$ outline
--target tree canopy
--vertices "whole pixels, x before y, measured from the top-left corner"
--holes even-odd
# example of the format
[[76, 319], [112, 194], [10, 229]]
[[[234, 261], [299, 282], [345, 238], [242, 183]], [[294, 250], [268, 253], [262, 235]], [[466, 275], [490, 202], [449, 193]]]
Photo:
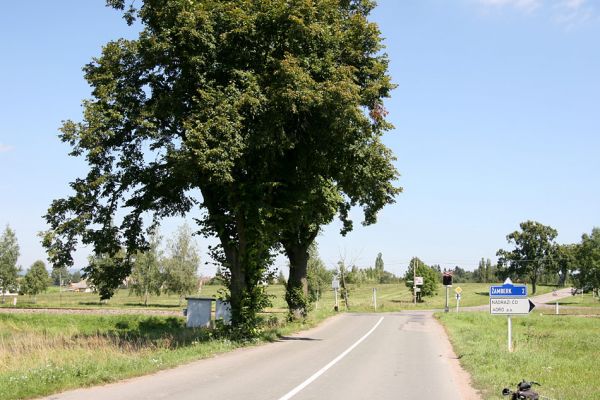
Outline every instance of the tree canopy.
[[408, 287], [413, 294], [414, 287], [413, 272], [416, 266], [416, 277], [423, 277], [423, 285], [420, 286], [420, 296], [432, 296], [436, 294], [440, 280], [441, 280], [438, 272], [424, 263], [418, 258], [412, 258], [404, 278], [406, 287]]
[[595, 227], [592, 230], [591, 234], [583, 234], [581, 243], [576, 251], [576, 255], [579, 266], [579, 273], [576, 277], [580, 287], [586, 286], [596, 288], [600, 288], [600, 228]]
[[24, 278], [21, 286], [21, 290], [24, 294], [28, 294], [34, 297], [34, 303], [36, 295], [43, 292], [47, 289], [49, 282], [50, 278], [44, 262], [40, 260], [34, 262], [27, 272]]
[[554, 228], [547, 226], [535, 221], [525, 221], [520, 224], [521, 231], [515, 231], [506, 236], [507, 241], [516, 247], [511, 251], [502, 249], [498, 250], [497, 256], [499, 256], [498, 265], [502, 274], [506, 276], [521, 277], [528, 277], [532, 285], [532, 291], [535, 295], [537, 282], [540, 275], [544, 269], [553, 268], [554, 259], [556, 254], [556, 246], [555, 239], [558, 233]]
[[[105, 45], [100, 56], [84, 67], [85, 77], [92, 88], [92, 98], [84, 101], [83, 122], [65, 121], [60, 138], [72, 146], [71, 155], [85, 157], [89, 166], [88, 175], [71, 183], [74, 195], [53, 202], [45, 218], [51, 227], [43, 239], [54, 265], [70, 265], [78, 241], [93, 245], [95, 253], [113, 255], [125, 248], [125, 254], [109, 274], [98, 274], [91, 263], [87, 273], [104, 280], [107, 294], [131, 272], [133, 255], [148, 247], [147, 234], [165, 217], [187, 214], [198, 207], [205, 213], [198, 221], [200, 233], [218, 237], [220, 244], [212, 249], [212, 257], [225, 267], [234, 325], [255, 325], [258, 311], [268, 301], [261, 284], [280, 242], [290, 258], [306, 263], [308, 247], [322, 226], [338, 213], [344, 222], [344, 232], [352, 228], [348, 210], [354, 205], [363, 206], [366, 224], [375, 222], [378, 209], [391, 202], [399, 190], [391, 183], [397, 176], [390, 150], [381, 143], [380, 136], [390, 128], [383, 103], [392, 88], [377, 26], [366, 19], [375, 3], [367, 0], [274, 0], [244, 1], [144, 0], [138, 9], [128, 8], [124, 15], [129, 22], [137, 18], [144, 29], [136, 40], [117, 39]], [[108, 0], [109, 5], [123, 11], [128, 4], [121, 0]], [[120, 211], [125, 213], [123, 218], [115, 218]]]

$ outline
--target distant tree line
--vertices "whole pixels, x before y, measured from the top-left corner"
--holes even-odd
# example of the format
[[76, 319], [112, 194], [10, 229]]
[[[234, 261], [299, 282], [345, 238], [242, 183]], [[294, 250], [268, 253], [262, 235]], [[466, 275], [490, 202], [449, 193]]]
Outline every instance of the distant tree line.
[[107, 277], [113, 277], [112, 272], [121, 261], [119, 258], [125, 257], [125, 252], [120, 252], [115, 255], [95, 254], [88, 257], [88, 264], [83, 270], [83, 274], [79, 271], [70, 272], [66, 267], [53, 268], [50, 275], [44, 262], [40, 260], [34, 262], [24, 275], [20, 277], [21, 268], [16, 265], [20, 252], [15, 232], [8, 225], [0, 236], [0, 292], [3, 303], [7, 293], [15, 293], [31, 295], [35, 300], [37, 295], [44, 292], [50, 284], [64, 286], [70, 283], [79, 282], [82, 278], [87, 279], [92, 287], [101, 294], [114, 291], [116, 287], [128, 286], [132, 294], [139, 295], [146, 306], [150, 295], [159, 295], [163, 293], [179, 295], [180, 304], [184, 296], [197, 292], [199, 285], [198, 269], [200, 264], [199, 251], [192, 237], [192, 233], [187, 224], [179, 227], [174, 238], [167, 242], [166, 253], [161, 249], [161, 238], [157, 230], [153, 233], [147, 250], [138, 252], [131, 260], [132, 270], [126, 282], [120, 282], [114, 287], [106, 284]]

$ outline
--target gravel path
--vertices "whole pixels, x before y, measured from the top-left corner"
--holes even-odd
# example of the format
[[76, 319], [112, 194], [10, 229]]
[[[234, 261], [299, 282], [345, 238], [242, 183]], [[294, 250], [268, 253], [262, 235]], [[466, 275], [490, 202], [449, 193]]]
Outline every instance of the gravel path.
[[122, 314], [133, 315], [149, 315], [172, 316], [183, 316], [182, 312], [180, 311], [141, 309], [78, 309], [60, 308], [14, 308], [4, 307], [0, 309], [0, 313], [40, 313], [63, 314], [76, 314], [99, 315], [118, 315]]

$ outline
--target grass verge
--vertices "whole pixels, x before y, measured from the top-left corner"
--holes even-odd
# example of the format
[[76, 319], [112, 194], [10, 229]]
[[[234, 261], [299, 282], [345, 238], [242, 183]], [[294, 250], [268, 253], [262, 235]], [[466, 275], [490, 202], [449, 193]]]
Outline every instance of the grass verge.
[[191, 361], [209, 357], [238, 348], [261, 343], [313, 326], [332, 314], [326, 311], [314, 312], [306, 321], [288, 324], [274, 323], [274, 318], [270, 318], [271, 326], [265, 330], [262, 338], [249, 342], [232, 341], [224, 337], [215, 336], [215, 332], [202, 329], [186, 329], [184, 318], [174, 317], [127, 315], [31, 314], [0, 314], [0, 398], [7, 400], [38, 397], [74, 388], [107, 383], [172, 367]]
[[600, 346], [600, 318], [588, 318], [569, 316], [554, 316], [535, 314], [524, 317], [513, 317], [513, 337], [515, 350], [512, 354], [507, 351], [507, 318], [483, 313], [440, 313], [436, 315], [447, 329], [456, 354], [460, 357], [461, 365], [471, 374], [476, 388], [481, 390], [483, 399], [502, 399], [500, 393], [503, 387], [510, 386], [513, 390], [516, 383], [523, 379], [540, 382], [542, 386], [536, 389], [539, 393], [552, 399], [597, 399], [600, 392], [600, 371], [597, 367], [598, 350]]

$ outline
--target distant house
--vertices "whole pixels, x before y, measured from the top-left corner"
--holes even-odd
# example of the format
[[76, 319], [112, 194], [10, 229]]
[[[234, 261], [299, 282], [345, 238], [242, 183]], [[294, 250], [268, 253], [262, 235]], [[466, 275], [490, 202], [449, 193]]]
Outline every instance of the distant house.
[[89, 293], [93, 292], [93, 288], [87, 283], [87, 279], [74, 283], [70, 283], [68, 289], [69, 291], [78, 292]]

